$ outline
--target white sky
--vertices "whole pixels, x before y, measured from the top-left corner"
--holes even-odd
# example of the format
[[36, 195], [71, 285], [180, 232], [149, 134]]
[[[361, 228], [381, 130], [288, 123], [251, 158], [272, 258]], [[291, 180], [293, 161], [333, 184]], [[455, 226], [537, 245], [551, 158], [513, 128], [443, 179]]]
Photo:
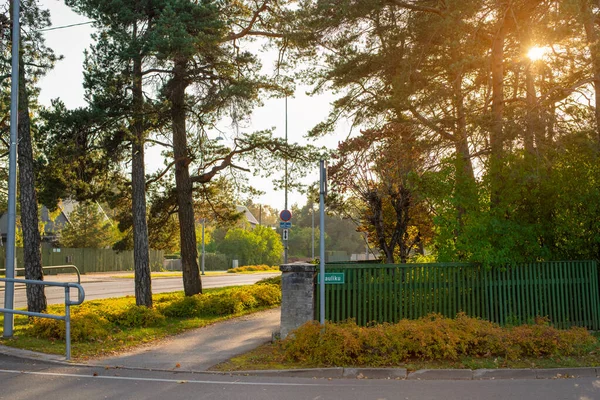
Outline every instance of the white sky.
[[[91, 34], [94, 30], [89, 24], [45, 32], [47, 45], [64, 57], [40, 83], [41, 89], [40, 102], [45, 105], [49, 105], [51, 99], [60, 98], [70, 109], [85, 105], [82, 81], [83, 52], [91, 43]], [[288, 139], [290, 143], [308, 143], [303, 137], [309, 129], [326, 118], [333, 97], [328, 95], [309, 98], [304, 94], [304, 90], [298, 90], [294, 98], [288, 98]], [[255, 131], [274, 127], [276, 136], [285, 137], [285, 103], [283, 99], [265, 100], [264, 106], [254, 111], [250, 125], [241, 131]], [[63, 26], [87, 21], [87, 18], [76, 14], [60, 0], [39, 0], [41, 7], [51, 11], [52, 26]], [[250, 183], [267, 193], [256, 200], [261, 203], [268, 204], [280, 210], [284, 208], [284, 189], [273, 191], [271, 182], [266, 180], [254, 181]], [[150, 148], [146, 155], [147, 172], [155, 171], [164, 164], [158, 150]], [[344, 130], [347, 134], [348, 127], [341, 127], [341, 134], [321, 140], [315, 144], [320, 146], [335, 147], [340, 137], [345, 136]], [[295, 203], [302, 205], [306, 202], [300, 193], [288, 192], [288, 207]], [[318, 180], [317, 160], [314, 169], [306, 173], [306, 184]]]

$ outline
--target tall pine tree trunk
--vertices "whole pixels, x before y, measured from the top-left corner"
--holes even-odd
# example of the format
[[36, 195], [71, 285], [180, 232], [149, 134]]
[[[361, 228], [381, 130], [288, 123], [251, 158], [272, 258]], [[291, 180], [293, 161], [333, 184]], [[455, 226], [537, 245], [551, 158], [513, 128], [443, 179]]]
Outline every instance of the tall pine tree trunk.
[[202, 292], [202, 286], [199, 271], [197, 256], [197, 248], [193, 202], [192, 184], [189, 173], [189, 167], [190, 160], [187, 147], [185, 98], [185, 91], [187, 84], [185, 74], [188, 60], [180, 59], [175, 61], [173, 77], [170, 83], [169, 94], [171, 105], [171, 111], [175, 165], [176, 191], [180, 232], [180, 244], [184, 292], [187, 297]]
[[503, 127], [504, 105], [504, 50], [506, 31], [506, 15], [501, 15], [498, 28], [492, 42], [491, 61], [492, 89], [492, 117], [490, 133], [490, 145], [491, 151], [490, 156], [489, 171], [491, 183], [491, 207], [494, 208], [499, 204], [502, 193], [502, 174], [504, 158], [504, 142]]
[[[452, 83], [453, 89], [453, 101], [455, 110], [456, 124], [456, 130], [454, 136], [454, 146], [457, 157], [456, 184], [456, 194], [458, 198], [456, 205], [457, 217], [459, 229], [462, 230], [464, 223], [464, 218], [467, 213], [468, 205], [472, 199], [476, 197], [475, 192], [475, 180], [468, 139], [467, 122], [467, 115], [464, 103], [464, 95], [462, 87], [463, 79], [463, 75], [459, 70], [456, 74]], [[455, 54], [454, 58], [458, 61], [459, 55]]]
[[592, 71], [594, 87], [595, 105], [596, 140], [600, 144], [600, 47], [598, 41], [598, 36], [596, 30], [597, 18], [593, 10], [593, 6], [589, 0], [582, 0], [581, 5], [581, 11], [583, 22], [585, 32], [592, 63]]
[[[43, 280], [43, 272], [41, 258], [41, 241], [38, 222], [38, 210], [37, 197], [35, 189], [35, 180], [33, 155], [30, 125], [28, 92], [26, 86], [23, 57], [20, 55], [19, 83], [18, 140], [18, 157], [20, 196], [21, 220], [24, 248], [24, 256], [25, 278], [31, 280]], [[26, 285], [27, 308], [31, 312], [42, 312], [46, 310], [47, 304], [44, 287], [43, 285]]]
[[133, 91], [133, 99], [134, 113], [132, 127], [133, 134], [132, 147], [132, 204], [135, 278], [135, 290], [136, 304], [141, 306], [152, 307], [152, 299], [151, 280], [149, 260], [149, 247], [146, 208], [146, 190], [144, 156], [144, 146], [145, 136], [143, 116], [143, 109], [144, 103], [142, 81], [142, 67], [141, 56], [136, 55], [133, 61], [134, 74]]

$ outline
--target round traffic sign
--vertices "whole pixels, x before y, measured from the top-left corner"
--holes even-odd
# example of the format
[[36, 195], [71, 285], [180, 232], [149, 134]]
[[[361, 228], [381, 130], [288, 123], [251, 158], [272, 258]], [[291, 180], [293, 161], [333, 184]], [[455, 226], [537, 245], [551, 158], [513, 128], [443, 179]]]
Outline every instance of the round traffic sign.
[[291, 211], [287, 210], [284, 210], [280, 212], [280, 218], [282, 221], [286, 221], [286, 222], [291, 220], [292, 216], [292, 215]]

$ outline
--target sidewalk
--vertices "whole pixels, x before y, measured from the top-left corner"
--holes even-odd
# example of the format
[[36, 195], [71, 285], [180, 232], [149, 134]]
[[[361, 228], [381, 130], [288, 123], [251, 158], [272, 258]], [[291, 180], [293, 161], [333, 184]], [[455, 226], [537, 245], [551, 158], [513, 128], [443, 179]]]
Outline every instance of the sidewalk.
[[244, 316], [186, 332], [166, 339], [147, 347], [139, 348], [132, 352], [112, 357], [106, 357], [87, 361], [86, 364], [91, 365], [159, 370], [168, 370], [202, 372], [215, 365], [225, 361], [235, 356], [249, 351], [271, 340], [273, 331], [279, 331], [280, 315], [280, 309], [278, 308]]
[[[256, 313], [222, 322], [183, 333], [121, 355], [88, 360], [78, 365], [163, 371], [206, 373], [210, 367], [247, 352], [271, 340], [272, 332], [279, 330], [280, 316], [280, 308]], [[404, 368], [340, 368], [292, 369], [288, 370], [265, 370], [243, 371], [224, 373], [234, 375], [276, 376], [320, 378], [388, 379], [429, 380], [484, 380], [507, 379], [548, 379], [590, 377], [600, 377], [600, 368], [510, 369], [444, 369], [409, 371]], [[43, 354], [0, 345], [0, 354], [62, 364], [75, 365], [64, 361], [64, 356]]]

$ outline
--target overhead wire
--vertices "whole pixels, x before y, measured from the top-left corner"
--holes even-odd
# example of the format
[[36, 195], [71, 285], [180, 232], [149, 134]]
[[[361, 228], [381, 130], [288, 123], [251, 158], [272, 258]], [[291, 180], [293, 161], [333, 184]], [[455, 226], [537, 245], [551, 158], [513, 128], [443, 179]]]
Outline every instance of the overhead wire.
[[78, 23], [60, 26], [55, 27], [51, 27], [43, 29], [40, 29], [39, 32], [43, 32], [57, 30], [62, 29], [79, 26], [84, 25], [93, 24], [91, 23], [97, 22], [92, 20], [90, 21], [89, 21]]

